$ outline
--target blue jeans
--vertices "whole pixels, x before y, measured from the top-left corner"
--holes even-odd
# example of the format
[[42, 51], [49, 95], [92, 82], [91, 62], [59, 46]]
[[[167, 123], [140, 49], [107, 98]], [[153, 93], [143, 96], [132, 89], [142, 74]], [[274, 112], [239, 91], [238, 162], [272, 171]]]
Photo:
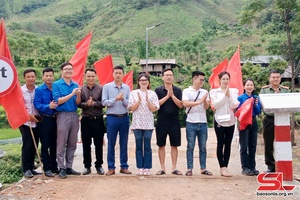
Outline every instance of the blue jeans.
[[247, 168], [252, 170], [255, 169], [256, 164], [255, 162], [255, 158], [257, 142], [257, 137], [258, 127], [256, 119], [254, 117], [252, 124], [247, 126], [246, 129], [242, 130], [239, 131], [240, 154], [241, 160], [241, 164], [243, 169], [245, 169]]
[[186, 122], [186, 129], [187, 147], [186, 158], [187, 156], [187, 168], [189, 169], [193, 169], [193, 159], [196, 136], [197, 136], [198, 140], [199, 152], [200, 150], [199, 156], [199, 160], [201, 169], [206, 169], [206, 161], [207, 153], [206, 149], [207, 135], [207, 124], [205, 123], [192, 123]]
[[107, 158], [108, 168], [109, 170], [117, 168], [115, 166], [115, 149], [116, 141], [118, 133], [119, 133], [120, 157], [120, 167], [123, 169], [128, 169], [128, 166], [129, 167], [127, 163], [128, 159], [128, 142], [129, 122], [129, 116], [127, 116], [120, 118], [112, 116], [107, 116], [107, 129], [108, 147]]
[[136, 162], [137, 168], [141, 168], [150, 169], [152, 168], [152, 158], [151, 139], [153, 130], [145, 130], [138, 129], [134, 130], [134, 131], [136, 147], [135, 153], [136, 155]]

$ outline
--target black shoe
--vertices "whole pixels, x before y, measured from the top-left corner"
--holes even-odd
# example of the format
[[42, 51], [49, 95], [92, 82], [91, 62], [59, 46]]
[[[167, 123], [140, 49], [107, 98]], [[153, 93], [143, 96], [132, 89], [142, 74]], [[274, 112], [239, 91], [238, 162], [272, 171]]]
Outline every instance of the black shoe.
[[64, 169], [60, 169], [59, 174], [59, 178], [60, 178], [64, 179], [67, 178], [66, 170]]
[[28, 170], [23, 173], [25, 178], [32, 178], [34, 176], [30, 170]]
[[101, 167], [96, 167], [97, 174], [102, 175], [106, 174], [105, 173], [103, 168]]
[[67, 168], [66, 170], [66, 174], [69, 175], [81, 175], [81, 173], [76, 171], [71, 168]]
[[31, 173], [34, 175], [41, 175], [43, 174], [34, 170], [31, 170]]
[[85, 168], [82, 173], [83, 175], [87, 175], [91, 173], [91, 169], [89, 168]]
[[54, 174], [59, 174], [60, 170], [59, 172], [59, 169], [54, 169], [50, 171]]
[[243, 169], [241, 173], [244, 175], [249, 176], [253, 176], [254, 174], [250, 169], [246, 168], [244, 169]]
[[271, 173], [275, 172], [275, 169], [268, 169], [268, 170], [264, 172], [266, 173]]
[[259, 173], [259, 171], [254, 168], [255, 169], [250, 170], [252, 171], [254, 175], [258, 175]]
[[45, 176], [50, 177], [54, 177], [55, 176], [52, 172], [51, 170], [48, 170], [44, 172], [45, 174]]

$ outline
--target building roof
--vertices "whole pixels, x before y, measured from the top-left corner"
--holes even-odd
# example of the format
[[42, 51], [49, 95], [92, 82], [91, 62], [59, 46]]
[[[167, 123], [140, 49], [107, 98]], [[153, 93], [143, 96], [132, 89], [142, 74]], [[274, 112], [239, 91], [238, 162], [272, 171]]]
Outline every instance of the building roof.
[[[288, 66], [287, 67], [284, 72], [284, 73], [281, 74], [281, 78], [291, 78], [292, 76], [292, 69], [290, 65]], [[298, 74], [298, 77], [300, 77], [300, 74]]]
[[282, 56], [272, 55], [270, 56], [255, 56], [250, 59], [248, 59], [240, 62], [243, 64], [246, 63], [264, 64], [268, 64], [273, 60], [285, 60]]
[[[172, 64], [177, 65], [176, 62], [176, 60], [174, 59], [148, 59], [148, 65], [151, 64]], [[146, 59], [141, 59], [139, 63], [139, 65], [146, 65]]]

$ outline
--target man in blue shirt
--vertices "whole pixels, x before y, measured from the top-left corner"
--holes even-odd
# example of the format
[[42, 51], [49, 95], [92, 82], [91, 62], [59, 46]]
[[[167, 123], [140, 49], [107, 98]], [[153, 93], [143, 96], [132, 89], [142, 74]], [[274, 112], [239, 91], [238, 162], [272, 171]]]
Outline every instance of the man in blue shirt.
[[57, 157], [58, 167], [60, 168], [59, 177], [62, 178], [67, 178], [67, 174], [70, 175], [79, 175], [82, 173], [76, 171], [72, 169], [75, 151], [77, 147], [77, 136], [79, 128], [79, 117], [76, 112], [77, 108], [77, 104], [79, 104], [81, 99], [80, 97], [81, 91], [79, 87], [78, 89], [78, 84], [72, 81], [71, 78], [73, 74], [73, 65], [67, 62], [60, 65], [62, 77], [59, 81], [53, 82], [52, 91], [54, 101], [58, 103], [58, 105], [56, 109], [57, 113]]
[[115, 66], [114, 68], [113, 75], [114, 81], [106, 84], [103, 88], [102, 97], [102, 102], [103, 106], [107, 106], [106, 115], [107, 113], [107, 127], [108, 149], [107, 159], [108, 165], [108, 170], [106, 175], [111, 175], [115, 174], [115, 146], [118, 133], [119, 133], [120, 155], [120, 162], [121, 166], [120, 173], [127, 174], [133, 173], [129, 171], [127, 162], [128, 160], [128, 142], [129, 122], [129, 118], [127, 110], [130, 89], [128, 85], [122, 83], [122, 79], [124, 75], [124, 70], [122, 66]]
[[52, 83], [54, 79], [54, 70], [51, 68], [45, 68], [43, 71], [43, 75], [42, 80], [43, 78], [44, 83], [35, 90], [34, 106], [39, 112], [39, 114], [42, 118], [38, 127], [40, 136], [41, 145], [41, 152], [42, 156], [43, 168], [45, 175], [49, 177], [53, 177], [54, 176], [53, 172], [58, 173], [56, 158], [56, 140], [57, 136], [56, 123], [56, 113], [57, 102], [54, 101], [52, 97]]

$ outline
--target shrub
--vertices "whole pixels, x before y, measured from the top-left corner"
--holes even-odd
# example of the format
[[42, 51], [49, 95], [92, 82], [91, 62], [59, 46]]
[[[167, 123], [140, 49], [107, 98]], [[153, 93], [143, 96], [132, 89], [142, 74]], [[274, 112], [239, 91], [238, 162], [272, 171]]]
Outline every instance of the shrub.
[[7, 144], [9, 145], [5, 145], [1, 146], [1, 149], [3, 149], [6, 151], [6, 155], [2, 158], [0, 160], [0, 170], [1, 168], [0, 177], [0, 182], [8, 184], [9, 183], [17, 182], [17, 181], [21, 179], [22, 175], [21, 164], [21, 145], [19, 144]]

